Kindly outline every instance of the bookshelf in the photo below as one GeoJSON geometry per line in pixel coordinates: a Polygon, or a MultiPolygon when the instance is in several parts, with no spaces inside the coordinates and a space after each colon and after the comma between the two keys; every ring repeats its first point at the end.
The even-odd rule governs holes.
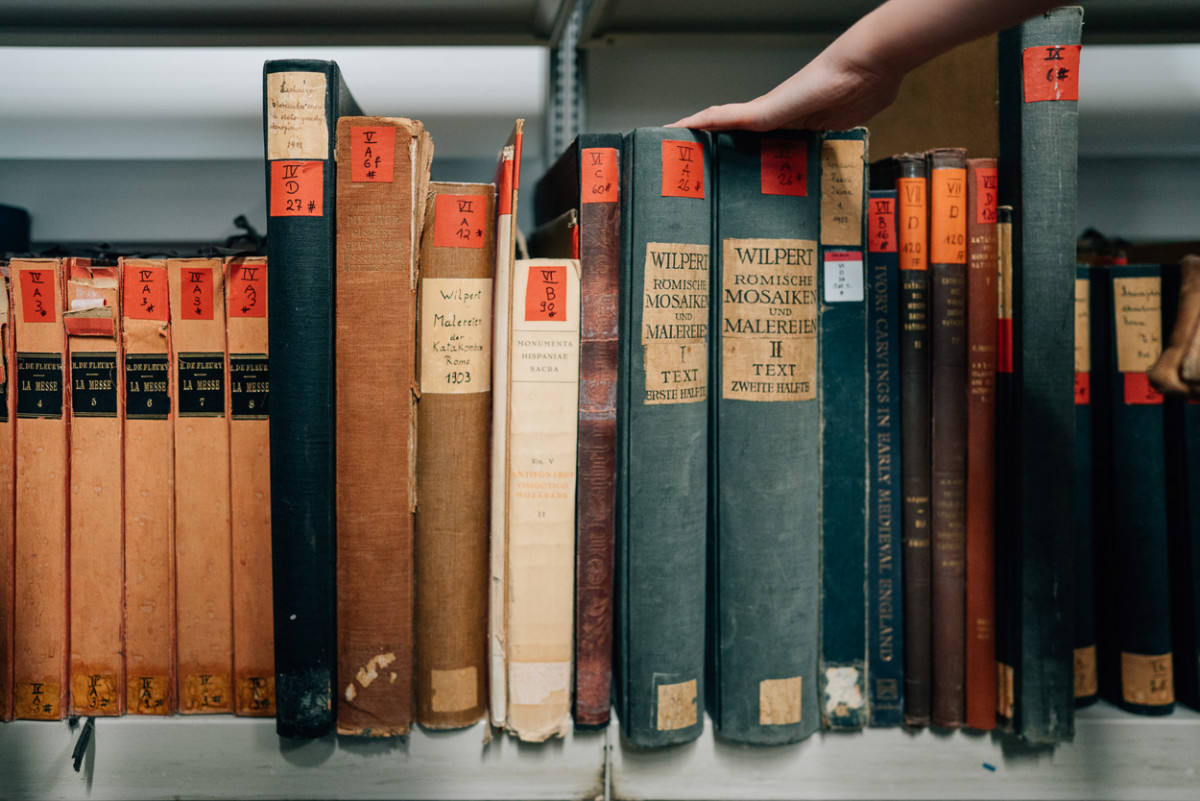
{"type": "MultiPolygon", "coordinates": [[[[441,179],[486,178],[514,116],[531,119],[527,174],[537,176],[544,164],[537,124],[553,109],[546,100],[546,46],[558,40],[571,0],[493,0],[472,3],[469,24],[464,2],[353,0],[299,16],[300,0],[225,0],[199,5],[129,0],[10,0],[0,12],[0,73],[18,76],[21,64],[40,57],[35,74],[48,77],[54,63],[69,73],[39,85],[7,80],[0,98],[0,186],[28,197],[34,216],[54,225],[35,240],[94,239],[146,241],[155,225],[165,240],[182,242],[226,236],[229,219],[248,212],[262,231],[260,70],[262,59],[300,52],[339,59],[355,94],[370,112],[418,115],[434,131],[441,179]],[[194,64],[187,88],[208,98],[180,98],[143,62],[127,69],[146,83],[131,93],[83,79],[88,57],[153,57],[157,52],[169,63],[194,64]],[[443,72],[462,93],[420,86],[443,72]],[[421,74],[400,97],[392,75],[421,74]],[[385,59],[376,67],[354,65],[373,50],[385,59]],[[29,90],[17,106],[9,102],[20,85],[29,90]],[[520,80],[481,81],[508,71],[520,80]],[[253,45],[248,68],[234,66],[253,45]],[[88,96],[104,100],[78,111],[88,96]]],[[[486,745],[483,725],[445,735],[417,731],[404,742],[386,744],[331,737],[301,745],[278,740],[272,721],[215,717],[101,720],[80,774],[69,765],[75,735],[65,723],[0,723],[0,798],[275,798],[769,798],[1194,799],[1200,715],[1184,708],[1164,719],[1138,718],[1102,704],[1078,713],[1076,740],[1053,749],[1032,750],[999,736],[887,730],[819,735],[795,747],[751,748],[721,742],[710,729],[693,745],[645,752],[623,743],[615,727],[538,746],[501,737],[486,745]]],[[[670,121],[704,104],[759,93],[801,64],[874,2],[741,2],[735,12],[715,0],[581,0],[581,41],[586,53],[581,107],[588,130],[618,130],[670,121]]],[[[1142,86],[1104,95],[1100,127],[1081,126],[1081,155],[1093,163],[1095,191],[1117,198],[1122,190],[1102,187],[1103,171],[1115,154],[1134,173],[1134,147],[1151,128],[1161,175],[1200,175],[1200,146],[1194,136],[1196,103],[1183,86],[1144,113],[1169,121],[1177,136],[1124,113],[1142,86]]],[[[1194,21],[1200,3],[1088,1],[1085,43],[1120,44],[1132,61],[1143,44],[1160,56],[1177,43],[1200,40],[1194,21]]],[[[1090,173],[1081,168],[1081,192],[1090,173]]]]}

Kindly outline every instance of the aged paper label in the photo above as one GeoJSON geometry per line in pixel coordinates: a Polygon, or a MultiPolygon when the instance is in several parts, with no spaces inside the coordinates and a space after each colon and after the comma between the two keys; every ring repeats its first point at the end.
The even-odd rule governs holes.
{"type": "Polygon", "coordinates": [[[128,675],[126,682],[126,688],[127,710],[129,714],[140,714],[167,715],[172,712],[168,704],[168,678],[163,675],[146,676],[138,675],[128,675]]]}
{"type": "Polygon", "coordinates": [[[840,140],[828,139],[822,142],[821,209],[821,245],[835,245],[862,246],[865,143],[863,140],[840,140]]]}
{"type": "Polygon", "coordinates": [[[221,712],[232,711],[232,699],[230,695],[229,677],[224,675],[210,674],[193,674],[183,676],[180,683],[181,695],[181,712],[188,713],[221,712]]]}
{"type": "Polygon", "coordinates": [[[267,120],[267,159],[329,159],[329,132],[325,109],[326,88],[326,74],[317,72],[279,72],[266,74],[267,120]]]}
{"type": "Polygon", "coordinates": [[[997,708],[998,715],[1010,720],[1014,717],[1015,707],[1015,676],[1013,667],[997,662],[997,685],[998,689],[997,708]]]}
{"type": "Polygon", "coordinates": [[[662,731],[682,729],[696,724],[698,720],[697,697],[697,679],[693,679],[675,684],[661,684],[657,686],[656,723],[657,730],[662,731]]]}
{"type": "Polygon", "coordinates": [[[275,715],[275,679],[273,675],[241,677],[236,680],[236,710],[239,715],[270,716],[275,715]]]}
{"type": "Polygon", "coordinates": [[[421,283],[421,311],[420,330],[421,352],[421,393],[448,394],[464,394],[490,391],[491,385],[491,337],[492,279],[423,279],[421,283]]]}
{"type": "Polygon", "coordinates": [[[52,682],[16,682],[14,686],[14,717],[18,719],[49,720],[59,720],[62,716],[60,706],[60,684],[52,682]]]}
{"type": "Polygon", "coordinates": [[[1074,649],[1074,697],[1079,698],[1092,696],[1098,694],[1098,678],[1096,645],[1074,649]]]}
{"type": "Polygon", "coordinates": [[[1141,277],[1137,278],[1115,278],[1113,282],[1115,325],[1117,344],[1118,371],[1122,373],[1144,373],[1154,364],[1161,352],[1161,279],[1157,277],[1141,277]]]}
{"type": "Polygon", "coordinates": [[[783,239],[727,239],[723,241],[722,282],[722,398],[753,401],[779,401],[816,399],[817,339],[816,241],[783,239]]]}
{"type": "Polygon", "coordinates": [[[1090,316],[1090,286],[1087,279],[1075,279],[1074,333],[1074,368],[1077,373],[1089,373],[1091,369],[1090,316]]]}
{"type": "Polygon", "coordinates": [[[707,397],[707,344],[709,305],[709,250],[703,245],[668,243],[648,243],[644,268],[642,342],[644,350],[645,392],[644,404],[650,405],[704,402],[707,397]]]}
{"type": "Polygon", "coordinates": [[[118,681],[116,676],[111,674],[98,674],[76,673],[71,676],[71,696],[73,709],[82,714],[118,715],[118,681]]]}
{"type": "Polygon", "coordinates": [[[1121,670],[1122,696],[1127,703],[1156,706],[1174,703],[1173,672],[1172,654],[1154,655],[1144,655],[1121,652],[1121,670]]]}
{"type": "Polygon", "coordinates": [[[802,677],[797,676],[792,678],[764,680],[760,682],[760,725],[784,725],[798,723],[802,720],[802,677]]]}

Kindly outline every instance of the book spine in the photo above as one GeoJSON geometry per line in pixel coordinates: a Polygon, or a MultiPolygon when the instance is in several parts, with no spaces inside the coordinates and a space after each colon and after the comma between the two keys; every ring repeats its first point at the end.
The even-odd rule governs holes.
{"type": "Polygon", "coordinates": [[[902,499],[900,466],[903,444],[901,436],[899,260],[897,229],[897,193],[895,189],[869,190],[868,225],[868,342],[869,388],[868,399],[869,447],[868,520],[867,667],[869,724],[874,727],[890,727],[903,725],[903,580],[901,546],[902,499]]]}
{"type": "Polygon", "coordinates": [[[814,134],[779,131],[767,134],[723,133],[717,136],[715,155],[717,265],[713,272],[712,329],[720,332],[720,346],[712,348],[712,482],[711,584],[713,595],[710,628],[709,711],[723,738],[745,743],[786,743],[806,738],[820,727],[818,692],[819,596],[819,458],[813,444],[819,441],[820,422],[817,395],[818,300],[817,273],[820,214],[820,141],[814,134]]]}
{"type": "Polygon", "coordinates": [[[118,339],[118,279],[116,267],[71,266],[67,278],[64,323],[67,332],[71,393],[69,422],[70,434],[70,617],[72,621],[70,651],[70,707],[72,715],[111,716],[123,714],[125,703],[123,651],[124,583],[122,464],[123,459],[120,351],[118,339]]]}
{"type": "Polygon", "coordinates": [[[17,381],[16,498],[14,677],[14,718],[57,721],[67,715],[69,622],[68,615],[68,432],[66,406],[70,397],[64,385],[66,341],[62,320],[63,302],[62,263],[53,259],[11,261],[10,267],[14,288],[17,381]]]}
{"type": "Polygon", "coordinates": [[[347,116],[337,122],[337,211],[335,336],[337,396],[336,400],[337,638],[337,733],[379,737],[407,734],[412,719],[414,458],[417,265],[416,227],[428,181],[422,125],[398,118],[347,116]],[[386,320],[386,335],[365,322],[386,320]]]}
{"type": "Polygon", "coordinates": [[[271,492],[277,731],[282,736],[299,740],[328,734],[334,724],[335,616],[335,398],[333,301],[335,202],[335,125],[339,114],[354,112],[335,63],[303,60],[275,60],[264,65],[264,119],[269,253],[274,267],[269,273],[268,290],[276,311],[270,330],[269,368],[275,388],[270,425],[271,492]]]}
{"type": "Polygon", "coordinates": [[[820,310],[819,378],[821,491],[820,514],[822,625],[821,629],[820,710],[826,728],[857,729],[866,725],[866,628],[867,384],[866,290],[864,277],[867,131],[862,127],[850,131],[825,133],[821,143],[820,310]]]}
{"type": "Polygon", "coordinates": [[[540,742],[552,736],[564,736],[569,723],[572,673],[575,540],[575,505],[579,379],[579,262],[535,259],[516,261],[512,289],[507,466],[508,486],[507,701],[506,727],[524,741],[540,742]]]}
{"type": "Polygon", "coordinates": [[[931,695],[930,530],[930,499],[929,320],[930,310],[928,264],[928,169],[923,155],[899,155],[899,176],[896,180],[900,279],[900,323],[901,437],[903,444],[901,459],[901,481],[903,514],[902,545],[904,625],[904,704],[906,725],[921,726],[929,724],[931,695]]]}
{"type": "Polygon", "coordinates": [[[1077,264],[1075,287],[1074,341],[1075,347],[1075,418],[1076,424],[1074,533],[1075,541],[1074,668],[1074,694],[1076,707],[1086,705],[1097,699],[1099,690],[1097,666],[1096,623],[1094,611],[1092,486],[1093,462],[1092,454],[1091,375],[1092,369],[1090,267],[1077,264]]]}
{"type": "Polygon", "coordinates": [[[489,455],[491,408],[492,277],[495,269],[495,187],[490,184],[451,184],[431,183],[421,244],[418,341],[420,401],[417,413],[417,512],[415,520],[415,657],[416,721],[429,729],[468,727],[482,718],[487,708],[487,644],[489,455]]]}
{"type": "Polygon", "coordinates": [[[703,729],[704,700],[706,545],[707,528],[709,264],[712,190],[709,135],[684,129],[641,129],[626,136],[623,152],[621,351],[619,358],[617,501],[617,699],[620,722],[627,737],[638,746],[657,746],[693,741],[703,729]]]}
{"type": "Polygon", "coordinates": [[[218,259],[168,259],[172,332],[174,436],[177,681],[180,713],[189,714],[231,713],[235,710],[232,671],[233,624],[232,601],[232,545],[230,523],[230,455],[225,383],[227,357],[223,265],[218,259]]]}
{"type": "MultiPolygon", "coordinates": [[[[996,629],[997,725],[1012,732],[1014,710],[1014,667],[1019,650],[1015,612],[1019,597],[1016,551],[1015,513],[1013,471],[1013,455],[1010,448],[997,448],[995,466],[995,506],[994,523],[995,541],[996,629]]],[[[1012,287],[1012,206],[1002,205],[997,208],[997,299],[996,443],[1010,442],[1016,428],[1014,419],[1012,287]]]]}
{"type": "Polygon", "coordinates": [[[14,329],[10,273],[6,271],[0,278],[0,356],[3,360],[3,372],[0,376],[0,721],[11,720],[13,715],[13,699],[15,550],[15,387],[12,370],[15,364],[14,329]]]}
{"type": "Polygon", "coordinates": [[[1020,644],[1015,673],[1016,732],[1029,743],[1053,743],[1073,736],[1072,568],[1074,423],[1072,366],[1071,319],[1073,270],[1064,268],[1074,263],[1076,206],[1078,61],[1083,9],[1068,6],[1037,16],[999,35],[1000,160],[1001,199],[1014,205],[1014,357],[1016,433],[1015,512],[1020,594],[1017,622],[1020,644]]]}
{"type": "Polygon", "coordinates": [[[127,259],[120,262],[124,408],[125,640],[126,709],[129,714],[171,715],[177,708],[175,656],[176,652],[174,499],[174,421],[170,365],[171,339],[168,272],[165,260],[127,259]]]}
{"type": "Polygon", "coordinates": [[[582,135],[578,143],[579,257],[581,261],[581,349],[580,358],[576,577],[574,719],[576,726],[599,727],[607,725],[610,716],[613,633],[613,558],[615,523],[616,402],[618,311],[618,280],[620,265],[620,135],[582,135]]]}
{"type": "Polygon", "coordinates": [[[275,714],[274,630],[272,610],[270,474],[270,391],[267,276],[268,266],[266,257],[241,256],[225,259],[228,352],[226,384],[230,450],[230,513],[232,538],[233,638],[235,714],[266,718],[275,714]]]}

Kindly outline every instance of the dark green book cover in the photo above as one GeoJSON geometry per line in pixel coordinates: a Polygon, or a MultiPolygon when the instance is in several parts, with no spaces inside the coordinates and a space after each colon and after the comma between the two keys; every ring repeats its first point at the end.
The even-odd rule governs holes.
{"type": "Polygon", "coordinates": [[[820,205],[820,140],[811,133],[784,131],[767,133],[729,132],[716,135],[716,235],[714,239],[712,381],[712,530],[709,711],[721,736],[740,742],[772,744],[798,741],[819,728],[817,677],[819,637],[818,443],[817,358],[818,332],[817,258],[820,205]]]}
{"type": "Polygon", "coordinates": [[[331,731],[334,720],[335,640],[334,306],[333,283],[334,266],[335,130],[338,116],[361,113],[343,84],[335,62],[310,60],[272,60],[264,65],[264,132],[268,222],[267,247],[272,266],[268,276],[272,315],[269,335],[272,394],[270,441],[277,731],[281,736],[299,739],[317,737],[331,731]]]}
{"type": "Polygon", "coordinates": [[[1020,647],[1015,666],[1015,731],[1032,744],[1051,744],[1073,737],[1073,510],[1074,432],[1072,319],[1076,221],[1078,59],[1083,9],[1068,6],[1040,15],[1000,34],[998,43],[1000,124],[1000,202],[1013,206],[1014,339],[1013,344],[1013,483],[1015,554],[1019,567],[1019,591],[1014,612],[1020,647]]]}
{"type": "Polygon", "coordinates": [[[616,706],[622,729],[629,741],[641,746],[661,746],[694,740],[703,729],[705,686],[705,614],[707,513],[711,203],[714,191],[710,171],[711,141],[708,134],[684,129],[642,128],[625,136],[622,161],[622,251],[620,285],[617,428],[616,662],[615,666],[616,706]]]}
{"type": "Polygon", "coordinates": [[[868,459],[867,448],[867,355],[864,227],[867,192],[867,131],[858,129],[824,133],[821,144],[821,228],[818,392],[821,418],[820,433],[821,486],[820,515],[822,626],[821,663],[821,715],[826,728],[857,729],[866,725],[866,520],[868,459]]]}
{"type": "Polygon", "coordinates": [[[1075,550],[1074,691],[1076,707],[1088,705],[1098,699],[1098,686],[1094,581],[1092,491],[1093,456],[1092,449],[1092,380],[1091,316],[1093,312],[1090,279],[1092,267],[1080,263],[1076,268],[1075,295],[1075,415],[1076,427],[1075,450],[1075,489],[1074,524],[1075,550]]]}

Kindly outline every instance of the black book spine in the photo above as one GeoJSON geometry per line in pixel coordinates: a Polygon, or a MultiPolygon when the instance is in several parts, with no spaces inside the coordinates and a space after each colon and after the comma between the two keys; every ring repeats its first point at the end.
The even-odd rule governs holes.
{"type": "Polygon", "coordinates": [[[1075,589],[1074,690],[1076,707],[1088,705],[1098,699],[1098,687],[1094,582],[1092,492],[1093,457],[1092,452],[1092,389],[1091,385],[1092,357],[1090,320],[1093,309],[1091,302],[1090,281],[1091,267],[1078,264],[1075,285],[1075,408],[1076,431],[1075,452],[1075,589]]]}

